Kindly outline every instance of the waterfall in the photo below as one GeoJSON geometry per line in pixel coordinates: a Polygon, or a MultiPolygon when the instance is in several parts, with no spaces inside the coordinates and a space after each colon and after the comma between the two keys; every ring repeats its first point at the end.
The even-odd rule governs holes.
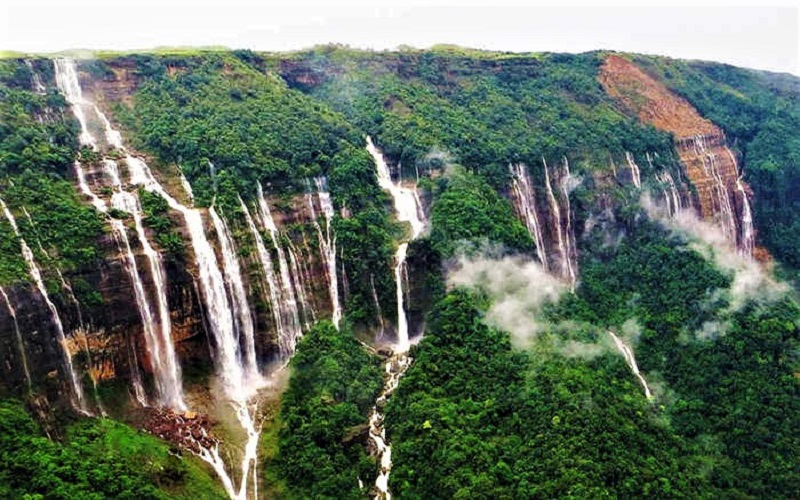
{"type": "Polygon", "coordinates": [[[634,356],[633,350],[620,339],[615,333],[608,331],[609,335],[611,336],[616,347],[620,352],[633,373],[639,380],[643,387],[647,399],[652,400],[653,396],[645,379],[640,372],[634,356]]]}
{"type": "Polygon", "coordinates": [[[330,195],[326,188],[327,180],[323,177],[316,177],[315,182],[318,201],[326,221],[326,227],[324,232],[319,224],[314,207],[313,200],[309,194],[307,198],[307,203],[312,214],[313,222],[318,235],[321,255],[327,272],[329,291],[332,307],[332,321],[338,329],[342,316],[342,310],[339,298],[336,256],[336,242],[332,227],[334,214],[334,209],[330,195]]]}
{"type": "Polygon", "coordinates": [[[302,252],[297,249],[291,240],[287,238],[286,240],[289,269],[297,299],[298,305],[298,312],[303,319],[303,328],[307,330],[316,320],[316,313],[306,294],[309,281],[300,264],[301,260],[304,261],[302,252]]]}
{"type": "MultiPolygon", "coordinates": [[[[224,463],[216,450],[203,449],[199,455],[214,468],[232,498],[247,498],[251,466],[254,483],[256,482],[257,444],[260,433],[255,423],[254,414],[248,407],[248,401],[265,382],[259,377],[248,379],[248,368],[243,366],[234,326],[234,314],[226,293],[225,279],[219,267],[216,255],[205,234],[202,218],[199,211],[187,208],[165,191],[155,178],[146,163],[138,158],[127,156],[126,160],[132,183],[141,185],[147,190],[161,195],[172,209],[182,214],[188,231],[193,249],[209,323],[216,347],[215,361],[225,394],[230,400],[242,428],[247,435],[242,466],[242,476],[238,494],[233,487],[233,480],[226,471],[224,463]]],[[[228,280],[235,278],[227,275],[228,280]]]]}
{"type": "Polygon", "coordinates": [[[165,273],[161,256],[151,245],[146,236],[142,217],[143,213],[138,198],[122,189],[116,162],[111,160],[104,160],[104,172],[111,179],[114,190],[112,197],[113,208],[129,213],[133,218],[137,236],[147,261],[154,288],[157,305],[157,316],[153,311],[147,299],[145,288],[136,263],[123,222],[112,218],[110,222],[125,251],[125,266],[132,281],[136,301],[143,326],[145,340],[150,357],[160,404],[180,410],[186,408],[183,396],[180,368],[172,341],[170,314],[168,305],[165,273]]]}
{"type": "Polygon", "coordinates": [[[31,87],[35,93],[42,95],[46,93],[46,88],[42,82],[40,75],[36,72],[32,65],[31,61],[26,59],[24,63],[31,73],[31,87]]]}
{"type": "Polygon", "coordinates": [[[181,169],[180,176],[180,181],[182,186],[188,197],[189,201],[194,202],[194,196],[193,191],[191,185],[185,176],[181,169]]]}
{"type": "Polygon", "coordinates": [[[522,164],[511,165],[510,163],[509,167],[512,177],[512,196],[515,208],[524,221],[529,232],[534,239],[538,259],[541,263],[544,270],[548,271],[548,264],[545,244],[542,232],[542,227],[539,221],[536,206],[536,202],[534,192],[530,178],[525,170],[525,166],[522,164]]]}
{"type": "Polygon", "coordinates": [[[224,221],[212,206],[209,211],[221,248],[225,273],[228,278],[226,282],[232,301],[233,310],[239,335],[242,339],[239,343],[244,345],[244,351],[243,358],[246,376],[250,379],[259,377],[256,355],[254,328],[251,312],[249,308],[245,289],[233,239],[227,226],[224,221]]]}
{"type": "Polygon", "coordinates": [[[563,232],[562,225],[561,210],[557,199],[554,194],[550,180],[548,168],[546,161],[542,158],[545,176],[545,185],[548,197],[552,219],[555,227],[558,248],[560,256],[561,274],[561,278],[569,279],[571,274],[571,266],[563,232]]]}
{"type": "Polygon", "coordinates": [[[665,172],[664,176],[669,186],[675,214],[684,208],[682,207],[680,195],[676,187],[674,180],[669,172],[665,172]]]}
{"type": "MultiPolygon", "coordinates": [[[[131,280],[138,312],[142,323],[145,342],[151,361],[159,404],[180,410],[185,409],[180,369],[171,336],[170,312],[168,307],[166,281],[161,256],[152,247],[147,239],[142,219],[143,214],[138,198],[123,189],[116,160],[103,159],[103,174],[110,180],[113,191],[111,202],[112,208],[132,214],[138,239],[148,262],[157,304],[155,308],[149,303],[145,287],[132,250],[124,222],[109,215],[108,219],[119,247],[125,256],[123,264],[131,280]]],[[[73,60],[59,59],[54,63],[59,89],[64,93],[81,125],[84,144],[91,146],[94,150],[98,149],[93,136],[87,132],[86,116],[81,108],[90,104],[83,98],[73,60]]],[[[108,206],[88,185],[82,166],[77,160],[74,165],[81,192],[88,196],[97,210],[108,215],[108,206]]],[[[97,106],[92,105],[92,109],[103,125],[106,140],[111,146],[124,151],[120,133],[112,128],[110,122],[97,106]]],[[[142,401],[141,386],[134,381],[134,391],[137,395],[137,400],[142,401]]]]}
{"type": "Polygon", "coordinates": [[[56,79],[57,86],[65,96],[71,105],[73,112],[78,120],[81,128],[81,132],[79,138],[80,144],[91,146],[93,150],[97,150],[95,139],[88,129],[88,124],[85,113],[83,108],[88,104],[83,97],[74,60],[64,58],[54,59],[56,79]]]}
{"type": "Polygon", "coordinates": [[[693,140],[695,151],[702,161],[703,168],[706,174],[712,178],[714,185],[712,189],[718,206],[720,211],[721,221],[721,228],[725,237],[735,245],[736,239],[735,231],[736,227],[735,218],[727,187],[724,183],[717,167],[717,161],[716,154],[712,151],[706,148],[705,141],[702,136],[696,136],[693,140]]]}
{"type": "MultiPolygon", "coordinates": [[[[246,315],[251,316],[246,300],[240,302],[234,292],[229,303],[226,284],[241,279],[232,263],[225,267],[225,277],[220,270],[215,252],[205,235],[202,216],[199,211],[185,207],[169,194],[156,179],[144,161],[129,154],[122,144],[121,135],[112,128],[108,120],[94,105],[93,110],[104,125],[106,142],[124,154],[130,177],[130,184],[143,186],[148,191],[157,193],[166,200],[170,208],[183,216],[191,241],[199,276],[200,286],[216,348],[215,361],[226,397],[230,399],[238,420],[247,437],[243,454],[241,483],[237,493],[233,487],[233,482],[216,450],[202,450],[199,455],[213,466],[232,498],[247,498],[251,475],[253,483],[253,495],[257,490],[257,445],[260,432],[255,422],[254,413],[248,406],[248,401],[265,382],[259,377],[251,374],[255,365],[249,340],[245,341],[246,354],[242,357],[236,336],[235,319],[241,323],[246,315]],[[235,308],[247,309],[240,314],[234,314],[235,308]]],[[[150,355],[162,354],[161,364],[175,359],[170,333],[170,318],[166,300],[163,267],[159,254],[153,250],[145,236],[141,218],[142,213],[138,198],[122,189],[116,162],[105,160],[104,171],[112,180],[115,190],[112,200],[112,206],[132,213],[139,238],[151,268],[159,302],[160,338],[150,340],[163,341],[150,355]]],[[[58,85],[67,96],[81,125],[81,142],[97,150],[94,139],[88,131],[83,107],[89,104],[82,97],[74,62],[66,59],[60,59],[55,62],[58,85]]],[[[180,377],[176,361],[174,366],[161,370],[163,376],[174,378],[178,388],[180,377]]],[[[179,409],[184,406],[182,400],[165,389],[166,399],[179,409]]],[[[135,262],[127,244],[128,263],[135,282],[141,283],[134,268],[135,262]]],[[[235,252],[223,248],[224,259],[235,259],[235,252]]],[[[84,178],[81,189],[90,192],[84,178]]],[[[124,226],[118,233],[121,239],[125,233],[124,226]]],[[[142,306],[142,315],[150,308],[142,306]]],[[[243,335],[249,336],[244,326],[243,335]]],[[[223,247],[227,244],[220,238],[223,247]]],[[[145,324],[154,322],[142,320],[145,324]]]]}
{"type": "Polygon", "coordinates": [[[58,311],[48,295],[38,266],[31,250],[20,233],[14,217],[2,199],[0,199],[0,208],[11,225],[20,242],[22,253],[28,267],[30,276],[44,300],[51,315],[51,319],[56,329],[58,342],[62,350],[65,360],[65,368],[68,373],[74,398],[73,402],[81,411],[86,412],[86,405],[79,378],[74,368],[68,347],[64,329],[58,311]]]}
{"type": "Polygon", "coordinates": [[[631,153],[626,151],[625,154],[627,162],[631,171],[632,180],[634,185],[637,189],[641,188],[641,176],[639,167],[636,163],[631,153]]]}
{"type": "Polygon", "coordinates": [[[409,346],[407,319],[404,304],[404,296],[402,275],[405,265],[408,241],[415,239],[425,230],[427,221],[420,217],[421,209],[418,205],[418,198],[415,194],[416,189],[403,188],[400,181],[396,185],[392,180],[389,168],[382,154],[374,145],[370,137],[367,137],[367,149],[375,161],[379,186],[389,192],[393,199],[397,220],[401,222],[409,222],[412,232],[410,238],[399,245],[396,253],[394,273],[396,284],[397,308],[398,317],[397,350],[407,351],[409,346]]]}
{"type": "Polygon", "coordinates": [[[32,381],[31,377],[26,353],[22,336],[20,331],[16,313],[4,289],[0,286],[0,297],[2,297],[7,307],[8,312],[12,319],[14,326],[17,344],[21,359],[26,381],[28,388],[28,392],[32,393],[32,381]]]}
{"type": "Polygon", "coordinates": [[[243,378],[243,369],[238,360],[238,344],[236,340],[234,326],[234,315],[227,297],[224,277],[220,270],[215,252],[205,235],[203,221],[199,211],[185,207],[169,194],[155,178],[146,163],[139,158],[128,156],[126,160],[130,175],[130,182],[135,185],[141,185],[147,190],[158,194],[166,200],[170,208],[178,212],[183,216],[190,238],[198,270],[200,283],[207,309],[209,322],[216,346],[216,360],[225,390],[237,400],[242,399],[248,389],[241,385],[243,378]]]}
{"type": "MultiPolygon", "coordinates": [[[[393,354],[386,363],[386,378],[384,388],[372,409],[369,420],[370,431],[368,436],[374,443],[380,458],[380,468],[375,485],[379,492],[376,498],[392,499],[388,487],[388,480],[392,465],[391,458],[391,446],[386,440],[382,409],[386,399],[394,392],[402,376],[410,365],[411,361],[407,354],[409,348],[408,319],[405,311],[404,274],[408,243],[424,232],[427,224],[416,188],[411,189],[402,187],[402,178],[395,184],[391,178],[391,173],[383,155],[375,146],[368,135],[366,148],[375,161],[379,186],[389,192],[393,199],[397,221],[408,222],[411,227],[411,235],[407,240],[400,243],[396,252],[394,275],[396,283],[397,311],[398,316],[397,327],[397,340],[393,354]]],[[[377,296],[371,275],[373,294],[377,305],[377,296]]]]}
{"type": "Polygon", "coordinates": [[[742,254],[747,257],[751,257],[753,253],[755,236],[753,224],[753,219],[751,209],[749,203],[747,194],[740,179],[737,179],[737,190],[741,193],[742,199],[741,235],[741,242],[740,249],[742,254]]]}
{"type": "MultiPolygon", "coordinates": [[[[755,233],[753,223],[753,218],[748,196],[740,175],[738,175],[736,183],[737,190],[742,195],[742,211],[740,221],[741,230],[739,247],[741,254],[747,257],[752,257],[755,244],[755,233]]],[[[738,174],[739,173],[738,164],[732,151],[726,146],[724,149],[728,155],[738,174]]]]}
{"type": "Polygon", "coordinates": [[[288,358],[294,353],[297,339],[302,335],[297,298],[295,291],[291,274],[283,248],[281,244],[279,231],[273,219],[261,185],[257,184],[258,203],[262,225],[269,233],[278,257],[279,271],[280,301],[277,306],[281,311],[286,336],[282,340],[281,350],[283,356],[288,358]]]}
{"type": "Polygon", "coordinates": [[[571,208],[569,196],[571,188],[569,184],[572,179],[569,168],[568,160],[564,156],[563,163],[565,173],[561,181],[561,188],[565,203],[566,221],[566,236],[565,240],[566,246],[566,259],[568,275],[572,287],[573,293],[577,277],[576,267],[577,263],[573,263],[573,254],[577,253],[573,228],[572,227],[571,208]]]}
{"type": "Polygon", "coordinates": [[[269,301],[278,337],[279,348],[280,354],[282,359],[287,359],[293,352],[293,345],[288,332],[284,326],[284,322],[280,287],[279,287],[270,255],[265,246],[262,238],[247,207],[241,198],[239,198],[240,205],[254,241],[256,245],[257,253],[263,269],[269,295],[269,301]]]}

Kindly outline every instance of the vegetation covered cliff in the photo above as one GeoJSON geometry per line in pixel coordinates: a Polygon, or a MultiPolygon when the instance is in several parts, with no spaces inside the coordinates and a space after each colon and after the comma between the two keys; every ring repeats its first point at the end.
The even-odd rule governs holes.
{"type": "Polygon", "coordinates": [[[800,316],[791,285],[800,267],[797,251],[800,88],[796,79],[717,64],[601,52],[574,55],[490,53],[446,46],[424,51],[367,52],[332,46],[283,55],[247,51],[109,55],[89,60],[0,60],[0,393],[0,426],[15,431],[3,442],[0,490],[12,495],[186,496],[219,478],[212,495],[275,498],[394,496],[407,498],[661,496],[791,497],[799,488],[797,428],[800,316]],[[76,453],[88,456],[86,471],[66,478],[53,469],[76,453]],[[135,465],[147,455],[161,470],[149,482],[135,465]],[[105,481],[112,455],[126,482],[105,481]],[[127,422],[156,436],[144,436],[101,417],[127,422]],[[38,423],[18,413],[24,405],[38,423]]]}

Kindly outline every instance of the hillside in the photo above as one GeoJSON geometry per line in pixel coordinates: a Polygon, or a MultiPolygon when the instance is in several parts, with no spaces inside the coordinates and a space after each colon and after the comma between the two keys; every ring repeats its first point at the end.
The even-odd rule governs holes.
{"type": "Polygon", "coordinates": [[[529,54],[486,52],[449,46],[378,53],[327,46],[291,53],[212,50],[98,54],[94,59],[7,58],[0,61],[0,423],[8,431],[0,449],[0,491],[11,497],[209,497],[254,498],[691,497],[791,498],[800,487],[796,433],[800,411],[800,312],[796,300],[800,199],[800,80],[718,64],[619,53],[529,54]],[[82,467],[64,473],[77,454],[82,467]]]}

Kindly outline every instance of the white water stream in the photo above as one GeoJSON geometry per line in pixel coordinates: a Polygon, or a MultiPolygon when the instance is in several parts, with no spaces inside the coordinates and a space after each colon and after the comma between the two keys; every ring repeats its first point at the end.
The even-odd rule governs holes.
{"type": "MultiPolygon", "coordinates": [[[[238,490],[234,487],[234,483],[216,449],[201,451],[200,456],[212,466],[219,476],[231,498],[245,499],[257,495],[257,444],[260,430],[255,421],[255,409],[250,407],[250,401],[258,389],[266,384],[255,369],[249,347],[254,345],[252,330],[244,327],[237,331],[235,321],[241,321],[244,316],[235,314],[232,302],[238,307],[247,307],[247,303],[239,301],[235,296],[229,301],[226,284],[242,278],[234,275],[237,266],[228,265],[223,275],[214,251],[205,234],[203,221],[200,211],[183,206],[163,188],[144,161],[129,154],[122,144],[121,135],[112,128],[108,120],[93,104],[92,109],[104,125],[106,141],[124,154],[131,185],[138,185],[163,197],[171,209],[182,215],[189,233],[208,321],[215,343],[214,359],[225,396],[230,402],[246,436],[241,467],[241,480],[238,490]],[[242,355],[236,333],[246,337],[244,342],[247,352],[242,355]],[[248,494],[250,483],[254,487],[248,494]]],[[[68,97],[81,124],[81,142],[98,150],[93,137],[89,131],[84,108],[90,105],[83,99],[74,62],[67,59],[60,59],[56,61],[57,84],[68,97]]],[[[159,256],[146,250],[149,245],[143,233],[139,233],[141,212],[137,198],[122,189],[115,162],[106,161],[105,173],[114,179],[113,184],[117,188],[112,200],[115,205],[132,213],[137,224],[137,232],[150,262],[159,256]]],[[[169,312],[165,302],[163,309],[159,304],[162,335],[169,323],[169,312]]],[[[152,265],[154,280],[161,276],[160,266],[152,265]]],[[[236,258],[227,254],[228,250],[221,241],[226,260],[236,258]]],[[[81,190],[91,192],[83,177],[81,190]]]]}
{"type": "Polygon", "coordinates": [[[17,344],[21,359],[29,394],[32,390],[32,381],[31,377],[26,353],[22,336],[20,331],[15,309],[11,303],[4,289],[0,286],[0,297],[2,297],[7,307],[8,312],[12,319],[14,326],[17,344]]]}
{"type": "Polygon", "coordinates": [[[544,270],[548,271],[549,265],[547,260],[547,256],[544,238],[542,232],[542,226],[539,220],[537,212],[535,196],[531,181],[524,164],[511,165],[510,163],[509,167],[512,177],[512,194],[515,208],[523,219],[530,234],[533,236],[538,258],[544,270]]]}
{"type": "Polygon", "coordinates": [[[50,299],[45,287],[40,270],[35,260],[33,253],[19,231],[15,218],[2,199],[0,199],[0,208],[14,230],[15,235],[19,238],[23,257],[28,267],[30,276],[44,300],[51,315],[51,319],[56,329],[57,340],[64,356],[65,368],[71,384],[73,403],[81,412],[88,413],[80,380],[75,370],[67,344],[64,328],[57,309],[50,299]]]}
{"type": "Polygon", "coordinates": [[[632,348],[623,342],[615,333],[608,331],[616,347],[620,352],[633,373],[638,379],[643,387],[647,399],[650,400],[654,398],[645,379],[639,370],[632,348]]]}
{"type": "MultiPolygon", "coordinates": [[[[124,266],[131,280],[138,312],[142,322],[144,337],[153,372],[159,404],[179,410],[185,409],[180,368],[171,337],[171,324],[167,298],[166,280],[161,256],[151,245],[146,235],[142,220],[143,212],[138,199],[135,195],[123,189],[117,161],[109,159],[103,159],[103,174],[110,181],[113,192],[111,199],[112,208],[131,214],[134,221],[137,237],[149,265],[150,275],[154,285],[155,305],[150,302],[128,237],[127,230],[123,221],[109,215],[109,221],[118,245],[125,255],[124,266]]],[[[112,128],[109,120],[97,107],[83,98],[74,61],[67,59],[57,59],[55,63],[56,77],[59,88],[65,95],[82,129],[81,141],[95,151],[100,150],[94,137],[88,133],[87,115],[83,109],[90,108],[103,125],[105,138],[109,145],[125,153],[120,133],[112,128]]],[[[77,160],[74,164],[81,192],[90,197],[96,209],[108,215],[108,204],[90,188],[82,165],[77,160]]],[[[134,384],[134,391],[139,401],[144,401],[141,387],[134,384]]]]}
{"type": "Polygon", "coordinates": [[[411,234],[409,239],[400,243],[396,252],[394,273],[396,284],[398,322],[397,327],[397,341],[394,347],[394,353],[385,364],[386,376],[384,388],[371,412],[369,420],[370,429],[369,436],[375,447],[380,458],[380,469],[375,485],[378,492],[375,498],[391,499],[388,483],[392,465],[391,454],[391,445],[387,442],[382,410],[383,403],[395,390],[401,377],[412,362],[407,353],[410,346],[407,315],[404,307],[405,295],[403,286],[405,282],[405,264],[409,242],[423,233],[427,224],[416,188],[410,189],[401,186],[402,179],[396,185],[391,178],[391,173],[383,155],[375,146],[370,137],[367,137],[367,150],[375,161],[379,186],[389,192],[393,199],[397,221],[408,222],[411,227],[411,234]]]}

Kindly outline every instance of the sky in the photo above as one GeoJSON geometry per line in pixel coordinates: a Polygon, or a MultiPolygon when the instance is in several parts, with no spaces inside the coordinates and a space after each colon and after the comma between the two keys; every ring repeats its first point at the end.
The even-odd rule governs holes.
{"type": "Polygon", "coordinates": [[[0,10],[0,49],[39,53],[75,49],[136,50],[167,46],[219,46],[270,51],[296,50],[326,43],[339,43],[361,48],[380,50],[404,45],[421,48],[444,43],[483,49],[522,52],[576,52],[605,49],[663,55],[680,58],[713,60],[751,68],[800,74],[800,8],[792,0],[768,0],[770,7],[734,0],[700,0],[588,2],[577,0],[544,1],[476,0],[348,0],[340,1],[281,0],[275,6],[269,1],[227,0],[211,4],[198,0],[140,0],[126,3],[106,0],[3,0],[0,10]]]}

